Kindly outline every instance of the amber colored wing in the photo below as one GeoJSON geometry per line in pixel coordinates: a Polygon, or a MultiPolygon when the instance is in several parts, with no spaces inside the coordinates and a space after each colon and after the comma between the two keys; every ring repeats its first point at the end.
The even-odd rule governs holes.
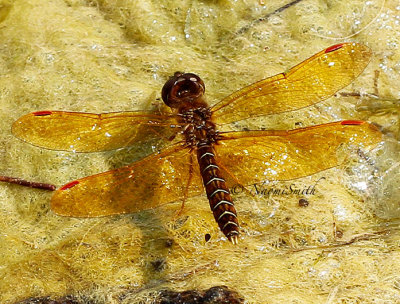
{"type": "Polygon", "coordinates": [[[176,144],[159,153],[155,153],[128,166],[73,181],[58,189],[54,194],[51,200],[51,208],[56,214],[77,217],[97,217],[116,214],[132,213],[152,208],[181,199],[186,195],[190,197],[204,192],[195,156],[193,161],[191,152],[181,144],[176,144]],[[190,185],[187,189],[189,178],[191,179],[190,185]]]}
{"type": "MultiPolygon", "coordinates": [[[[235,176],[243,186],[270,180],[288,180],[307,176],[339,165],[338,149],[342,144],[364,148],[370,148],[375,146],[382,140],[382,135],[374,125],[361,121],[342,121],[286,131],[264,131],[230,132],[220,134],[223,138],[215,148],[218,159],[222,167],[229,172],[225,174],[229,179],[229,174],[235,176]]],[[[230,183],[236,183],[232,179],[230,183]]]]}
{"type": "Polygon", "coordinates": [[[367,47],[363,45],[354,43],[344,43],[332,46],[316,54],[310,58],[292,68],[288,71],[257,82],[238,91],[225,98],[212,107],[213,115],[217,123],[227,123],[241,120],[252,117],[284,112],[306,107],[321,101],[329,97],[339,90],[350,84],[365,68],[370,60],[371,54],[371,50],[367,47]]]}
{"type": "Polygon", "coordinates": [[[41,111],[28,114],[18,119],[12,126],[12,133],[17,137],[31,144],[48,149],[81,152],[90,152],[111,150],[131,145],[156,138],[167,138],[177,132],[177,124],[175,116],[171,115],[160,115],[137,112],[120,112],[100,114],[56,111],[41,111]]]}

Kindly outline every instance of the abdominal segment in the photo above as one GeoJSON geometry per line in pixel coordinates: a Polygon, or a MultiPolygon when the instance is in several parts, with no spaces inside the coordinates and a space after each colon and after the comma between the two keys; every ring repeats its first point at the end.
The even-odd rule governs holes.
{"type": "Polygon", "coordinates": [[[202,145],[197,148],[197,154],[200,170],[204,185],[213,215],[221,230],[232,243],[237,243],[237,239],[239,232],[239,225],[237,219],[236,211],[224,179],[221,175],[220,170],[215,159],[215,152],[212,145],[202,145]]]}

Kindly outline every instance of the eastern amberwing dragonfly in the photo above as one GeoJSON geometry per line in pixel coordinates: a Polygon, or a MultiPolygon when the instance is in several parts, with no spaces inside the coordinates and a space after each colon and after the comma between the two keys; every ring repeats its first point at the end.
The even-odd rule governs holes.
{"type": "Polygon", "coordinates": [[[98,114],[57,111],[39,111],[21,117],[13,124],[12,131],[15,136],[34,145],[48,149],[78,152],[88,152],[112,150],[152,139],[168,139],[172,142],[165,148],[127,166],[76,180],[69,183],[56,190],[51,200],[51,208],[56,214],[75,217],[95,217],[136,212],[201,194],[205,190],[215,219],[224,235],[234,244],[238,242],[239,226],[236,212],[229,190],[235,183],[244,186],[269,180],[287,180],[307,176],[338,165],[337,148],[343,144],[355,145],[367,148],[376,145],[381,139],[381,134],[374,125],[361,121],[342,121],[291,130],[265,130],[219,132],[216,126],[254,117],[291,111],[312,105],[329,97],[352,82],[364,69],[370,60],[371,52],[366,46],[355,43],[343,43],[327,48],[284,73],[259,81],[236,92],[210,107],[204,99],[205,87],[203,81],[195,74],[177,72],[167,81],[162,90],[162,99],[173,111],[168,113],[122,112],[98,114]]]}

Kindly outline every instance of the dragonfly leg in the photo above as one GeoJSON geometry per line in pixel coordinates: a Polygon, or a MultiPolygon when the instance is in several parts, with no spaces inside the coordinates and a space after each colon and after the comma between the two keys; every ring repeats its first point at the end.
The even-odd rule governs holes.
{"type": "Polygon", "coordinates": [[[185,203],[188,197],[189,187],[190,187],[193,176],[194,170],[193,161],[194,163],[193,157],[193,153],[191,153],[190,160],[189,173],[189,177],[186,184],[183,199],[182,197],[182,202],[181,207],[177,213],[175,214],[174,219],[178,218],[183,212],[185,203]]]}

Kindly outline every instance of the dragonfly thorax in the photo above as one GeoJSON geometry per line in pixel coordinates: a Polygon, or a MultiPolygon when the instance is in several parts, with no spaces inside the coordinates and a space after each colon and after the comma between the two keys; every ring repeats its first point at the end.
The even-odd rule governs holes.
{"type": "Polygon", "coordinates": [[[192,148],[197,147],[204,145],[209,145],[216,142],[218,139],[218,132],[214,123],[211,119],[211,112],[209,108],[198,108],[196,109],[191,109],[186,112],[181,114],[182,122],[186,125],[183,131],[185,137],[186,145],[192,147],[192,148]]]}

